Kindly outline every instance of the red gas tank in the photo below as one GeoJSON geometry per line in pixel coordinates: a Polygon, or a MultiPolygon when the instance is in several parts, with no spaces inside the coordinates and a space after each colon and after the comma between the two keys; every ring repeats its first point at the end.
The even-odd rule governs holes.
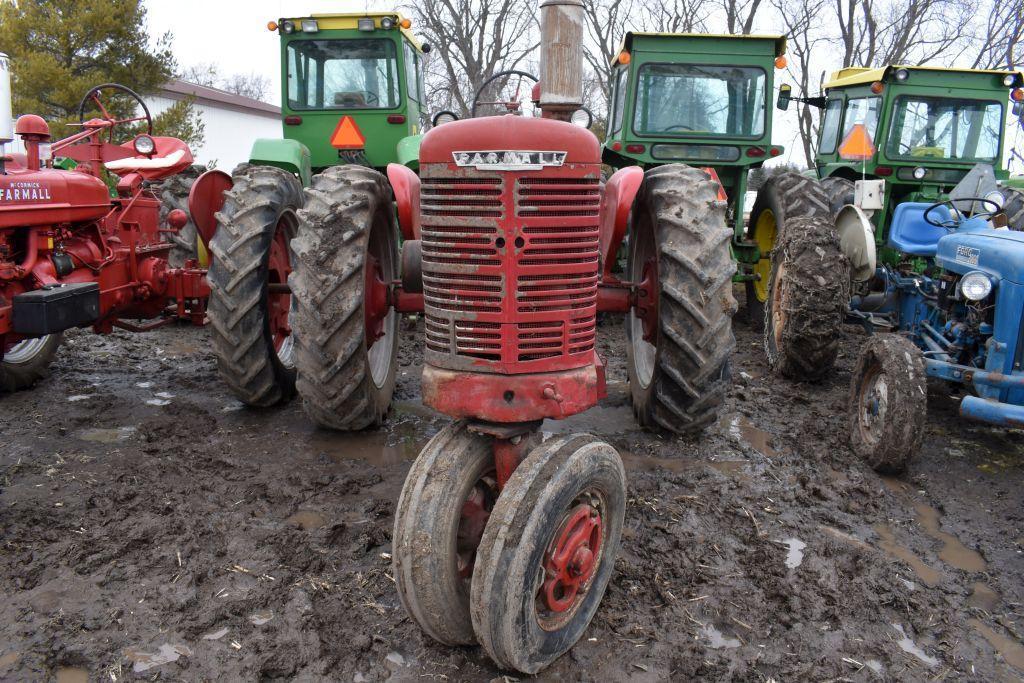
{"type": "Polygon", "coordinates": [[[111,200],[107,186],[99,179],[89,174],[70,171],[47,169],[34,171],[8,166],[5,173],[0,176],[0,228],[8,228],[94,220],[106,215],[111,210],[111,200]]]}
{"type": "Polygon", "coordinates": [[[446,413],[499,421],[517,421],[564,416],[587,408],[595,399],[594,374],[601,190],[599,143],[592,133],[564,121],[507,115],[454,122],[434,128],[424,136],[420,150],[422,264],[426,342],[423,400],[446,413]],[[529,396],[510,390],[507,378],[492,385],[483,375],[547,376],[551,386],[530,381],[529,396]],[[479,375],[469,392],[463,372],[479,375]],[[583,390],[577,394],[555,376],[562,372],[565,381],[583,390]]]}

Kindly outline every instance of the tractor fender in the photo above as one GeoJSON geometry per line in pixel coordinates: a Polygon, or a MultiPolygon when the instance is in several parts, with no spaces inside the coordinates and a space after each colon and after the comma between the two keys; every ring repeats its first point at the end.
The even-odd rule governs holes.
{"type": "Polygon", "coordinates": [[[638,166],[629,166],[616,171],[605,184],[601,207],[600,230],[600,244],[603,267],[603,280],[607,282],[611,279],[611,271],[614,264],[616,254],[621,245],[627,229],[632,205],[642,183],[644,175],[643,169],[638,166]]]}
{"type": "Polygon", "coordinates": [[[394,194],[399,222],[402,235],[404,240],[420,240],[420,181],[416,173],[406,166],[391,162],[387,167],[387,175],[394,194]]]}
{"type": "Polygon", "coordinates": [[[209,246],[217,227],[216,213],[221,210],[224,203],[224,192],[233,187],[233,181],[231,176],[223,171],[217,170],[209,170],[201,174],[193,183],[188,194],[188,207],[190,216],[195,226],[204,250],[209,255],[209,246]]]}
{"type": "Polygon", "coordinates": [[[298,175],[303,186],[310,187],[312,174],[310,150],[303,144],[295,140],[287,139],[279,139],[259,138],[254,141],[249,157],[249,163],[255,165],[274,166],[298,175]]]}
{"type": "Polygon", "coordinates": [[[400,140],[397,145],[396,152],[398,163],[411,169],[418,172],[420,143],[424,135],[418,134],[405,137],[400,140]]]}

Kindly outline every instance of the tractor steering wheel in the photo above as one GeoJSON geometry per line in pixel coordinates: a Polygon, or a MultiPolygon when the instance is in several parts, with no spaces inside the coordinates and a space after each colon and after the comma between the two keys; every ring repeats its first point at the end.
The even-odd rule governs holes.
{"type": "Polygon", "coordinates": [[[120,124],[146,120],[148,133],[151,137],[153,133],[153,119],[146,104],[139,94],[126,86],[115,83],[106,83],[94,87],[86,93],[79,107],[79,122],[84,124],[86,108],[91,102],[100,112],[104,121],[110,124],[110,133],[112,139],[113,128],[120,124]],[[144,116],[121,119],[115,117],[107,111],[100,97],[100,92],[107,89],[117,90],[127,94],[139,104],[144,112],[144,116]]]}
{"type": "Polygon", "coordinates": [[[991,216],[1002,211],[1002,206],[996,202],[990,199],[974,197],[964,197],[966,198],[951,199],[935,203],[928,207],[924,212],[923,217],[926,223],[933,226],[948,229],[957,228],[963,220],[962,215],[955,204],[962,202],[969,202],[973,205],[974,202],[979,202],[996,207],[994,211],[979,212],[972,215],[972,217],[991,216]],[[960,218],[952,218],[949,220],[936,220],[931,217],[932,212],[942,206],[948,206],[951,210],[951,216],[960,216],[960,218]]]}
{"type": "Polygon", "coordinates": [[[510,112],[521,110],[521,103],[519,99],[523,78],[529,79],[535,83],[540,82],[537,77],[527,72],[518,70],[504,70],[493,75],[484,82],[476,92],[472,103],[471,112],[471,116],[475,117],[477,113],[477,109],[479,105],[502,105],[510,112]],[[512,100],[499,100],[487,102],[480,102],[480,98],[489,85],[498,79],[511,77],[512,76],[519,76],[512,100]]]}

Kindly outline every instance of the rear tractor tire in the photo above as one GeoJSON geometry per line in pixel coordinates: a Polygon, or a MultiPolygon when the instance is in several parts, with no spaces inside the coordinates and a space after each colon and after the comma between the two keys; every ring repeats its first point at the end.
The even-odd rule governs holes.
{"type": "Polygon", "coordinates": [[[746,282],[746,319],[753,329],[761,330],[766,318],[766,310],[769,298],[768,285],[772,269],[771,254],[788,221],[795,218],[817,218],[831,223],[832,215],[829,197],[822,185],[816,179],[794,172],[783,172],[768,179],[758,192],[747,229],[747,237],[758,244],[761,256],[754,269],[757,280],[746,282]]]}
{"type": "Polygon", "coordinates": [[[861,352],[852,378],[849,398],[851,434],[851,446],[872,468],[881,473],[901,473],[919,449],[922,441],[927,413],[927,395],[925,367],[922,353],[909,339],[893,334],[878,334],[871,337],[861,352]]]}
{"type": "Polygon", "coordinates": [[[704,172],[681,164],[669,164],[647,171],[635,204],[633,226],[628,245],[628,279],[633,282],[647,281],[651,291],[643,295],[648,305],[639,305],[626,315],[627,337],[627,362],[633,410],[641,426],[682,434],[696,433],[716,420],[731,378],[729,359],[735,345],[731,322],[737,308],[731,284],[736,267],[730,252],[731,231],[725,223],[725,203],[717,200],[718,186],[704,172]],[[656,320],[649,309],[656,308],[656,320]]]}
{"type": "Polygon", "coordinates": [[[289,282],[296,305],[294,319],[298,389],[307,413],[318,425],[339,430],[357,430],[381,425],[391,407],[396,378],[399,315],[386,302],[382,287],[399,277],[398,232],[388,181],[378,172],[362,166],[346,165],[332,167],[314,177],[311,188],[307,188],[305,208],[299,212],[298,234],[292,245],[297,265],[289,282]]]}
{"type": "Polygon", "coordinates": [[[769,365],[773,370],[791,379],[807,381],[818,381],[831,371],[838,354],[840,336],[850,296],[850,263],[840,249],[838,237],[832,223],[818,218],[792,218],[788,222],[772,253],[772,269],[769,282],[770,306],[766,312],[764,335],[766,353],[769,365]]]}
{"type": "MultiPolygon", "coordinates": [[[[63,333],[56,333],[41,337],[25,339],[15,344],[5,352],[0,354],[0,393],[13,392],[31,387],[39,380],[48,376],[48,369],[62,341],[63,333]]],[[[0,340],[0,351],[2,351],[2,340],[0,340]]]]}
{"type": "Polygon", "coordinates": [[[234,187],[226,192],[223,208],[217,214],[218,226],[210,245],[214,257],[208,274],[211,291],[208,308],[215,352],[221,376],[240,400],[250,406],[267,407],[286,402],[294,396],[295,378],[292,337],[289,322],[292,297],[288,293],[271,292],[269,286],[286,284],[292,261],[289,243],[295,233],[298,220],[296,213],[302,202],[301,184],[293,175],[279,168],[264,166],[251,166],[234,176],[234,187]]]}
{"type": "Polygon", "coordinates": [[[1014,188],[1005,187],[1000,190],[1003,197],[1003,208],[1002,212],[1006,215],[1008,229],[1015,231],[1024,231],[1024,191],[1014,188]]]}
{"type": "Polygon", "coordinates": [[[854,199],[855,186],[854,182],[846,178],[835,176],[831,176],[819,181],[828,198],[831,213],[834,217],[841,211],[844,206],[853,203],[854,199]]]}

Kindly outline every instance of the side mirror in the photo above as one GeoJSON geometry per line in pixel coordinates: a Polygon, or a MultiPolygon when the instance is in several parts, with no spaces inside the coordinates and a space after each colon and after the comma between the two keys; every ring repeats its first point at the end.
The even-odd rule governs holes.
{"type": "Polygon", "coordinates": [[[784,111],[788,109],[791,99],[792,86],[783,83],[780,88],[776,105],[778,109],[784,111]]]}
{"type": "Polygon", "coordinates": [[[428,43],[423,43],[421,47],[422,47],[422,51],[425,55],[426,54],[432,51],[432,46],[428,43]]]}

